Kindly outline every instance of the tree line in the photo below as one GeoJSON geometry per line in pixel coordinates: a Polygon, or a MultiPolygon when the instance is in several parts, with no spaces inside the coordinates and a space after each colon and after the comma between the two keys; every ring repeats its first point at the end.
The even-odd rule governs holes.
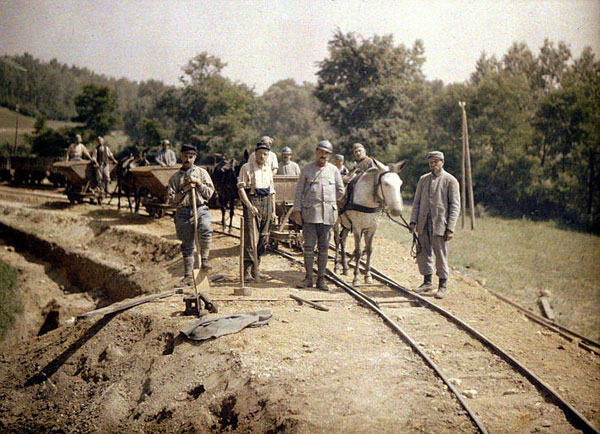
{"type": "Polygon", "coordinates": [[[109,78],[53,61],[45,64],[26,54],[9,58],[28,69],[26,74],[0,62],[0,104],[11,107],[17,104],[30,113],[81,122],[81,130],[94,134],[101,129],[123,128],[132,143],[145,147],[157,145],[161,138],[195,144],[204,155],[215,154],[238,156],[262,134],[274,136],[276,147],[291,146],[300,162],[310,160],[315,143],[327,137],[349,161],[353,142],[365,143],[370,155],[387,163],[407,158],[411,161],[403,174],[405,194],[413,193],[418,177],[428,170],[425,154],[434,148],[446,153],[446,168],[458,175],[461,158],[461,112],[457,102],[465,100],[468,117],[476,202],[502,215],[558,218],[596,232],[600,232],[600,172],[599,168],[600,134],[600,64],[589,46],[576,58],[566,44],[546,40],[536,53],[523,43],[514,43],[501,58],[482,53],[468,81],[450,84],[426,79],[421,68],[426,60],[423,43],[417,39],[411,46],[395,43],[391,35],[368,37],[337,31],[328,43],[328,56],[317,64],[317,83],[296,83],[293,79],[278,81],[259,96],[255,90],[223,76],[224,62],[208,53],[200,53],[183,67],[179,86],[168,86],[157,80],[137,82],[109,78]]]}

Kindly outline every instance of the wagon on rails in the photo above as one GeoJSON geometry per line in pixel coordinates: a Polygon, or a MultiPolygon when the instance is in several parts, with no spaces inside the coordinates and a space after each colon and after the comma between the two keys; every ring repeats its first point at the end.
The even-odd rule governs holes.
{"type": "Polygon", "coordinates": [[[287,243],[291,246],[297,246],[301,242],[299,237],[301,229],[292,219],[292,214],[296,185],[298,180],[298,176],[277,175],[274,178],[274,185],[276,193],[275,206],[276,222],[271,226],[270,237],[270,243],[274,248],[281,242],[287,243]]]}
{"type": "Polygon", "coordinates": [[[161,218],[169,211],[175,208],[168,204],[168,192],[167,190],[169,179],[179,170],[180,166],[176,166],[143,166],[131,168],[130,173],[134,178],[138,187],[138,193],[141,198],[141,202],[150,216],[157,218],[161,218]]]}
{"type": "Polygon", "coordinates": [[[44,157],[22,156],[8,156],[0,158],[0,180],[5,181],[13,181],[20,184],[39,184],[47,178],[53,184],[57,187],[66,184],[65,178],[53,168],[53,164],[59,160],[59,157],[44,157]]]}
{"type": "MultiPolygon", "coordinates": [[[[53,165],[54,170],[66,178],[66,186],[64,192],[71,203],[83,203],[86,198],[89,198],[91,203],[101,204],[103,199],[107,196],[107,192],[97,186],[95,179],[95,170],[92,162],[85,160],[80,160],[76,161],[67,161],[55,162],[53,165]]],[[[115,167],[111,165],[111,171],[115,167]]]]}

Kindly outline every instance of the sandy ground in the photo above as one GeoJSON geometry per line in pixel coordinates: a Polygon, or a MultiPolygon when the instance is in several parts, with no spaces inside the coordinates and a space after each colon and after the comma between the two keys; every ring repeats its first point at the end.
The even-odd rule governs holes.
{"type": "MultiPolygon", "coordinates": [[[[171,219],[156,220],[87,204],[72,207],[44,196],[17,203],[15,196],[0,195],[1,259],[18,269],[24,310],[0,350],[0,426],[3,432],[399,432],[473,432],[477,431],[454,396],[413,351],[377,317],[338,289],[326,293],[292,289],[302,275],[300,267],[279,256],[266,255],[262,269],[270,278],[266,283],[252,284],[252,295],[243,298],[232,295],[238,282],[237,240],[216,234],[211,255],[212,275],[223,275],[207,292],[223,314],[267,309],[274,315],[268,325],[200,343],[181,338],[178,330],[195,320],[181,315],[184,305],[180,294],[111,316],[73,322],[73,316],[131,296],[170,289],[181,274],[181,260],[171,219]],[[289,293],[320,301],[331,310],[325,313],[291,300],[289,293]]],[[[478,391],[468,401],[492,432],[576,432],[558,408],[484,349],[422,308],[403,302],[384,307],[413,336],[463,392],[478,391]]],[[[455,272],[449,297],[439,303],[477,328],[527,366],[559,392],[589,419],[599,425],[600,359],[534,323],[494,297],[475,282],[455,272]]],[[[420,281],[406,247],[378,238],[375,258],[374,265],[408,287],[420,281]]],[[[401,299],[399,294],[378,285],[360,287],[367,294],[378,299],[401,299]]]]}

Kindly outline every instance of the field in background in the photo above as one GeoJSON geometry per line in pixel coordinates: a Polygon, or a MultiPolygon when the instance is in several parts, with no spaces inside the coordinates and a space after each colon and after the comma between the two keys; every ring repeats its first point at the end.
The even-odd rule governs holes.
{"type": "MultiPolygon", "coordinates": [[[[14,145],[15,135],[15,128],[16,112],[4,107],[0,107],[0,146],[4,145],[8,143],[11,150],[14,145]]],[[[19,147],[28,146],[25,140],[25,134],[32,135],[36,118],[19,114],[19,127],[17,141],[19,147]]],[[[115,154],[126,145],[128,138],[122,131],[114,131],[104,138],[115,154]]],[[[45,123],[49,128],[57,129],[65,126],[70,127],[77,125],[76,123],[63,121],[49,120],[45,123]]],[[[95,144],[85,143],[90,151],[95,144]]]]}
{"type": "MultiPolygon", "coordinates": [[[[536,222],[524,219],[507,219],[495,217],[477,218],[475,231],[460,228],[460,219],[455,237],[450,243],[449,263],[452,267],[467,275],[476,279],[484,286],[499,292],[539,313],[538,296],[541,289],[550,290],[551,299],[559,321],[582,331],[597,340],[600,336],[600,237],[588,234],[562,229],[552,222],[536,222]]],[[[412,237],[407,230],[396,225],[384,217],[378,235],[400,242],[410,248],[412,237]]],[[[408,206],[403,213],[408,221],[411,212],[408,206]]],[[[467,220],[466,228],[470,227],[467,220]]]]}

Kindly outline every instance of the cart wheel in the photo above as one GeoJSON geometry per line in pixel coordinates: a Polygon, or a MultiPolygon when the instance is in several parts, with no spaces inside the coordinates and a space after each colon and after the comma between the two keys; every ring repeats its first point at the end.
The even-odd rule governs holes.
{"type": "Polygon", "coordinates": [[[164,215],[164,209],[160,208],[156,208],[154,214],[154,218],[159,219],[163,217],[164,215]]]}
{"type": "Polygon", "coordinates": [[[154,217],[155,215],[155,208],[153,207],[147,207],[147,211],[150,217],[154,217]]]}
{"type": "Polygon", "coordinates": [[[76,200],[78,204],[82,204],[84,201],[84,197],[80,197],[82,196],[78,197],[77,196],[76,200]]]}
{"type": "Polygon", "coordinates": [[[67,194],[67,197],[71,205],[75,204],[76,199],[74,195],[70,194],[67,194]]]}

